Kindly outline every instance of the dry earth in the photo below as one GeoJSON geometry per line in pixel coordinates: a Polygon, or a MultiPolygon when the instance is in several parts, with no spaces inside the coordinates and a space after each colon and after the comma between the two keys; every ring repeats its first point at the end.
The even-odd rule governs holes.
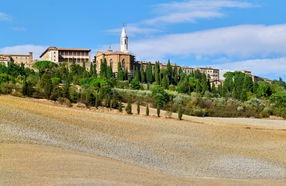
{"type": "MultiPolygon", "coordinates": [[[[104,185],[286,185],[286,120],[272,120],[209,118],[201,118],[184,116],[184,120],[158,118],[154,116],[133,115],[120,114],[115,111],[108,112],[74,108],[68,108],[56,105],[49,101],[0,95],[0,185],[91,185],[95,184],[104,185]]],[[[152,108],[150,112],[154,115],[155,111],[152,108]]],[[[145,112],[143,106],[141,112],[145,112]]]]}

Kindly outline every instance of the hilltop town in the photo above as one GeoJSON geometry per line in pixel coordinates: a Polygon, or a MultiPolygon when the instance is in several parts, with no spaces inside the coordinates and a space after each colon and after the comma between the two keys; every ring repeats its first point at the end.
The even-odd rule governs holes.
{"type": "MultiPolygon", "coordinates": [[[[135,69],[139,69],[142,65],[145,71],[149,63],[154,71],[155,67],[155,62],[135,61],[136,56],[128,51],[128,38],[125,27],[123,26],[120,41],[120,51],[106,50],[108,51],[98,51],[92,60],[91,49],[73,48],[69,48],[49,47],[40,55],[40,61],[50,61],[59,64],[66,63],[70,65],[73,61],[82,66],[85,62],[85,66],[88,71],[90,70],[90,63],[96,66],[98,75],[100,72],[101,63],[106,60],[108,66],[111,66],[112,72],[116,75],[118,72],[118,62],[120,62],[122,67],[125,72],[126,69],[131,77],[135,69]]],[[[202,73],[206,74],[207,79],[217,87],[222,84],[225,78],[222,76],[228,71],[224,70],[216,69],[209,67],[200,67],[180,66],[174,63],[171,63],[172,68],[177,67],[178,71],[177,72],[178,74],[180,68],[186,75],[190,75],[192,73],[197,70],[202,73]]],[[[39,60],[34,60],[33,56],[33,52],[28,52],[30,53],[26,55],[20,54],[0,54],[0,63],[4,63],[6,66],[11,62],[19,65],[24,64],[25,67],[32,68],[35,63],[39,60]]],[[[271,80],[251,74],[251,72],[247,70],[237,70],[250,76],[251,76],[253,81],[263,81],[271,83],[271,80]]],[[[160,69],[167,69],[167,63],[160,63],[160,69]]]]}

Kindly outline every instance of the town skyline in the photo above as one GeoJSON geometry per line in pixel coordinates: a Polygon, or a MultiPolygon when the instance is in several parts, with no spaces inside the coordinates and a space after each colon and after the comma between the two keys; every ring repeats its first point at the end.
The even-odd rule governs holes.
{"type": "Polygon", "coordinates": [[[115,1],[101,2],[86,1],[82,4],[75,6],[76,0],[67,5],[65,0],[56,4],[56,1],[47,1],[46,6],[50,13],[46,16],[41,14],[40,7],[44,4],[30,0],[28,5],[20,1],[6,1],[0,11],[0,23],[3,33],[1,37],[0,53],[17,53],[26,54],[33,51],[36,59],[49,46],[72,48],[85,48],[92,49],[91,60],[98,50],[108,50],[110,45],[112,50],[119,50],[119,38],[122,25],[125,24],[129,38],[129,46],[130,52],[134,53],[137,61],[158,61],[165,63],[168,59],[181,66],[202,67],[209,66],[220,69],[229,70],[248,70],[257,75],[272,79],[286,78],[286,57],[285,44],[286,29],[284,24],[282,7],[283,1],[276,1],[271,3],[264,1],[204,1],[198,0],[194,1],[164,1],[137,3],[129,1],[119,2],[115,1]],[[64,14],[61,10],[64,6],[77,13],[64,14]],[[116,8],[129,11],[115,12],[116,8]],[[13,10],[9,4],[16,4],[13,10]],[[82,11],[83,6],[89,11],[82,11]],[[103,7],[100,10],[94,7],[103,7]],[[141,7],[134,10],[135,6],[141,7]],[[19,7],[26,7],[24,10],[19,7]],[[110,8],[110,4],[115,5],[110,8]],[[271,16],[265,15],[271,13],[271,16]]]}

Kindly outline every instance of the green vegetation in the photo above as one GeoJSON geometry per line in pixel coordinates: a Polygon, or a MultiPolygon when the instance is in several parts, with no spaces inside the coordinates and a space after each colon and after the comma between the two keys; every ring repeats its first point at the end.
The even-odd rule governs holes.
{"type": "Polygon", "coordinates": [[[24,68],[24,65],[18,65],[11,63],[7,66],[0,64],[0,94],[11,94],[17,96],[25,96],[37,98],[46,98],[60,103],[69,106],[73,103],[82,103],[89,107],[98,107],[103,106],[112,109],[118,109],[121,113],[123,109],[123,103],[128,103],[125,109],[128,114],[132,114],[131,104],[137,103],[137,113],[140,114],[140,105],[146,106],[146,115],[149,116],[149,106],[153,108],[157,108],[157,115],[160,116],[160,109],[178,113],[178,118],[182,119],[183,114],[189,115],[200,116],[241,117],[267,117],[271,115],[280,116],[286,118],[286,83],[281,79],[272,81],[271,84],[263,81],[253,82],[251,77],[241,72],[229,72],[225,74],[225,80],[223,84],[216,87],[214,83],[209,81],[205,74],[195,71],[188,75],[176,66],[172,66],[169,60],[166,69],[160,69],[160,63],[156,62],[153,68],[150,62],[146,67],[140,66],[133,66],[133,76],[123,69],[120,62],[118,62],[118,74],[112,74],[112,67],[107,65],[105,58],[101,63],[99,72],[96,68],[96,64],[91,63],[87,72],[84,62],[81,66],[73,61],[70,65],[66,63],[58,65],[50,61],[41,61],[37,62],[33,65],[33,69],[24,68]]]}

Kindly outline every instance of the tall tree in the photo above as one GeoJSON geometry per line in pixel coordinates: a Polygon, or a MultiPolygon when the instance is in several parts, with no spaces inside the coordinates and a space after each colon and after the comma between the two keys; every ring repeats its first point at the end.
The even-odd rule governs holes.
{"type": "Polygon", "coordinates": [[[105,57],[103,61],[101,59],[100,73],[100,77],[105,78],[107,77],[107,62],[105,57]]]}
{"type": "Polygon", "coordinates": [[[156,85],[160,85],[160,64],[161,63],[157,62],[155,64],[155,73],[154,71],[155,75],[154,73],[156,85]]]}
{"type": "Polygon", "coordinates": [[[172,68],[170,61],[171,60],[168,60],[167,67],[168,73],[168,77],[171,83],[173,82],[173,78],[172,80],[173,77],[173,73],[172,68]]]}
{"type": "Polygon", "coordinates": [[[90,63],[90,76],[92,76],[94,74],[93,69],[93,63],[90,63]]]}
{"type": "Polygon", "coordinates": [[[152,83],[153,80],[152,69],[151,63],[148,63],[146,73],[146,78],[148,83],[152,83]]]}
{"type": "Polygon", "coordinates": [[[175,84],[175,86],[178,82],[178,70],[176,64],[173,70],[173,84],[175,84]]]}
{"type": "Polygon", "coordinates": [[[121,81],[125,80],[124,79],[124,76],[122,67],[121,66],[121,62],[118,62],[118,70],[117,79],[121,81]]]}
{"type": "Polygon", "coordinates": [[[140,78],[142,79],[140,79],[143,84],[145,81],[145,74],[144,70],[143,65],[140,65],[140,78]]]}
{"type": "Polygon", "coordinates": [[[162,87],[165,89],[169,89],[169,81],[168,74],[164,74],[163,76],[164,76],[162,80],[162,87]]]}

